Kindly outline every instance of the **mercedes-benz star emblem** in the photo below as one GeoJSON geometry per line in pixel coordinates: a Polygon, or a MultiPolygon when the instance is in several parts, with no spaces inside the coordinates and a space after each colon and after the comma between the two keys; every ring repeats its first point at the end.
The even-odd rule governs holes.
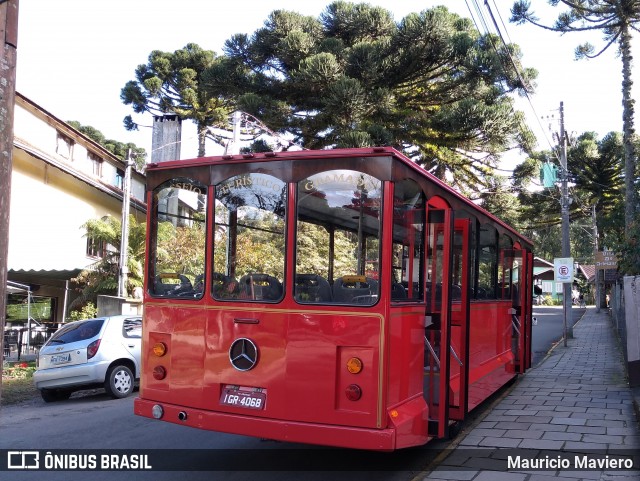
{"type": "Polygon", "coordinates": [[[234,341],[229,349],[229,359],[234,368],[240,371],[247,371],[253,368],[258,363],[258,348],[250,339],[244,338],[239,338],[234,341]]]}

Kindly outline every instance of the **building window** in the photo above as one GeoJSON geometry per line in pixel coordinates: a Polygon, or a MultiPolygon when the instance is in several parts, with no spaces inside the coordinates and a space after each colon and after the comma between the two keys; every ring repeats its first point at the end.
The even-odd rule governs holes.
{"type": "Polygon", "coordinates": [[[86,252],[87,256],[95,258],[103,258],[106,253],[106,246],[104,241],[99,240],[89,237],[88,236],[87,241],[86,252]]]}
{"type": "Polygon", "coordinates": [[[98,156],[97,155],[90,152],[88,152],[88,158],[91,163],[92,167],[92,172],[95,176],[100,177],[102,177],[102,169],[103,159],[98,156]]]}
{"type": "Polygon", "coordinates": [[[124,176],[124,172],[122,170],[118,169],[116,171],[115,182],[115,186],[120,189],[123,189],[124,176]]]}
{"type": "Polygon", "coordinates": [[[57,138],[56,153],[61,156],[70,160],[72,160],[73,156],[73,147],[75,143],[71,138],[59,132],[57,134],[57,138]]]}

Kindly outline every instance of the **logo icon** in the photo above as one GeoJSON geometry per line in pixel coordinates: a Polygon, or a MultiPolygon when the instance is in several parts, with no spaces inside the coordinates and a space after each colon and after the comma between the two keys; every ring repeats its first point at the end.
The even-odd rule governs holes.
{"type": "Polygon", "coordinates": [[[246,338],[239,338],[233,342],[229,350],[229,359],[234,368],[240,371],[247,371],[253,368],[258,363],[258,349],[254,342],[246,338]]]}
{"type": "Polygon", "coordinates": [[[18,469],[22,470],[27,469],[39,469],[40,466],[39,461],[39,451],[7,451],[7,469],[18,469]]]}

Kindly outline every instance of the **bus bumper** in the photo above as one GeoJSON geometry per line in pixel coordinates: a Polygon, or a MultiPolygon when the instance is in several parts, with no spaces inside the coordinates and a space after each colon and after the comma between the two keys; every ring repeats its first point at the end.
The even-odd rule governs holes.
{"type": "Polygon", "coordinates": [[[161,406],[163,414],[159,420],[201,429],[270,439],[288,442],[314,444],[348,448],[389,451],[397,449],[396,440],[396,429],[392,428],[380,429],[371,429],[354,427],[308,423],[270,419],[220,412],[187,408],[170,404],[138,398],[134,402],[134,411],[136,415],[154,419],[152,408],[157,405],[161,406]]]}

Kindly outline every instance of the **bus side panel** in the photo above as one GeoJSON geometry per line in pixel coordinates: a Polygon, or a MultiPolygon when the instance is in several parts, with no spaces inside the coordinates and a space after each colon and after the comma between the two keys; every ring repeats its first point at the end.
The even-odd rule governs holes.
{"type": "Polygon", "coordinates": [[[511,348],[512,327],[510,313],[511,301],[480,301],[471,303],[470,322],[469,368],[469,393],[468,402],[470,411],[515,376],[513,367],[514,357],[511,348]]]}

